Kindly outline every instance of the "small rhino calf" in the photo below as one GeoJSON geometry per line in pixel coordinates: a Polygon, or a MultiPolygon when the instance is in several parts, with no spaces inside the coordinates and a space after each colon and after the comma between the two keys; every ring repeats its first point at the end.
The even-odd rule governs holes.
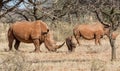
{"type": "Polygon", "coordinates": [[[66,38],[66,44],[68,48],[69,53],[70,52],[75,51],[75,50],[77,43],[77,42],[74,36],[70,36],[66,38]]]}

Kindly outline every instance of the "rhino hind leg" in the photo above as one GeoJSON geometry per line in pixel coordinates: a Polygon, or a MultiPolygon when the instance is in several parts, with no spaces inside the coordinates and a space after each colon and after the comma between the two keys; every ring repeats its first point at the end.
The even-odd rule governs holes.
{"type": "Polygon", "coordinates": [[[13,42],[15,38],[14,38],[13,34],[9,28],[8,35],[8,41],[9,51],[13,49],[12,48],[13,42]]]}
{"type": "Polygon", "coordinates": [[[17,40],[16,39],[14,47],[17,51],[20,44],[20,42],[21,41],[17,40]]]}
{"type": "Polygon", "coordinates": [[[14,39],[15,38],[10,37],[12,38],[8,38],[8,39],[9,44],[8,42],[9,50],[12,50],[12,46],[14,39]]]}
{"type": "Polygon", "coordinates": [[[98,45],[98,44],[101,45],[100,40],[100,36],[96,36],[95,40],[95,44],[98,45]]]}

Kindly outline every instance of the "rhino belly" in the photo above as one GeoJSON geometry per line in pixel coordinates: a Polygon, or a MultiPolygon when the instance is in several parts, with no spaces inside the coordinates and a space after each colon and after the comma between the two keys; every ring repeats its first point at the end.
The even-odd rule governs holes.
{"type": "Polygon", "coordinates": [[[20,41],[26,43],[32,43],[32,39],[27,39],[17,35],[15,35],[15,38],[20,41]]]}
{"type": "Polygon", "coordinates": [[[23,33],[19,32],[15,32],[13,33],[15,38],[16,39],[22,42],[27,43],[32,43],[32,38],[31,40],[30,34],[23,33]]]}
{"type": "Polygon", "coordinates": [[[94,34],[89,34],[85,33],[87,34],[81,34],[81,36],[85,39],[90,40],[94,39],[94,34]]]}

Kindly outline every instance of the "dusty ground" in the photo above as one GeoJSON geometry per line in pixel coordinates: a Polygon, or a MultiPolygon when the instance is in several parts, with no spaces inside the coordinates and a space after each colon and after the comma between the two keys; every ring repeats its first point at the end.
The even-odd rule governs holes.
{"type": "MultiPolygon", "coordinates": [[[[6,37],[6,34],[1,32],[0,37],[0,71],[120,71],[120,47],[119,49],[120,43],[120,35],[117,37],[116,44],[115,43],[117,50],[117,58],[116,60],[112,62],[110,61],[111,57],[111,50],[108,39],[102,39],[101,41],[102,45],[95,45],[94,40],[81,40],[81,46],[77,46],[77,49],[76,47],[75,52],[69,53],[67,49],[66,45],[65,45],[56,52],[49,52],[44,46],[44,44],[42,44],[40,49],[41,49],[42,52],[38,53],[29,53],[34,50],[34,48],[33,44],[28,44],[22,43],[20,46],[20,50],[24,51],[22,52],[16,52],[13,47],[13,51],[7,52],[4,50],[8,49],[7,43],[8,44],[6,37]]],[[[62,42],[58,42],[58,44],[60,43],[62,42]]]]}
{"type": "Polygon", "coordinates": [[[99,46],[94,45],[94,41],[81,40],[83,41],[81,43],[82,45],[76,48],[75,52],[71,53],[68,52],[66,45],[65,45],[56,52],[51,52],[47,51],[47,50],[44,46],[44,44],[42,44],[41,49],[42,52],[38,53],[31,53],[29,52],[34,50],[34,48],[33,44],[26,44],[22,43],[20,47],[20,51],[21,50],[25,52],[17,52],[14,50],[10,52],[5,52],[5,49],[8,49],[7,42],[1,42],[0,45],[0,70],[5,71],[5,70],[8,71],[8,70],[13,71],[15,70],[20,71],[54,71],[120,71],[120,53],[119,42],[120,40],[118,36],[118,39],[116,43],[117,49],[117,60],[112,62],[110,61],[111,55],[110,51],[111,51],[108,41],[108,40],[103,39],[102,42],[102,44],[103,45],[99,46]]]}

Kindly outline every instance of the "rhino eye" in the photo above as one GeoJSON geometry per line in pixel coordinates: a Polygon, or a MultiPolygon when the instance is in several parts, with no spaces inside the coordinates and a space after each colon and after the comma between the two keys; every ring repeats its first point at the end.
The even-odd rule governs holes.
{"type": "Polygon", "coordinates": [[[46,32],[42,32],[42,35],[48,34],[49,30],[48,28],[46,32]]]}
{"type": "Polygon", "coordinates": [[[49,32],[49,29],[47,29],[47,32],[49,32]]]}
{"type": "Polygon", "coordinates": [[[49,32],[42,32],[42,35],[44,35],[48,33],[49,32]]]}

